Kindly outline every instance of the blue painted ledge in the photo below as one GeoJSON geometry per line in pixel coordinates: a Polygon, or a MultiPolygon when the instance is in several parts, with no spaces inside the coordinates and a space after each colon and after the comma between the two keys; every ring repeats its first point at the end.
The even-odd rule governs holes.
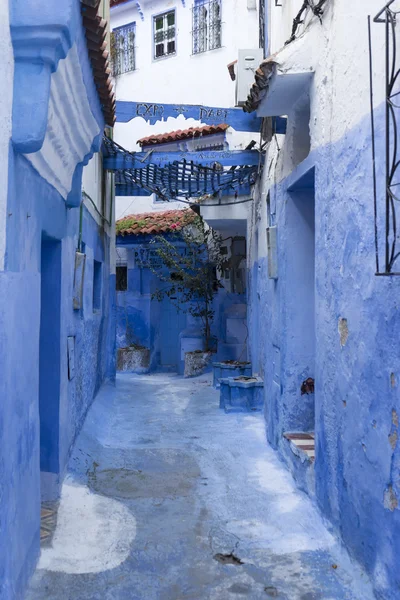
{"type": "Polygon", "coordinates": [[[213,387],[216,389],[220,389],[220,378],[232,378],[242,376],[251,376],[252,372],[252,368],[250,362],[239,364],[223,362],[214,362],[213,365],[213,387]]]}
{"type": "Polygon", "coordinates": [[[315,158],[314,154],[309,154],[291,173],[286,179],[286,188],[288,192],[294,192],[314,189],[315,165],[315,158]]]}
{"type": "Polygon", "coordinates": [[[233,378],[224,378],[220,379],[220,408],[224,409],[226,413],[248,412],[261,411],[263,404],[263,380],[256,376],[248,378],[244,376],[233,378]]]}

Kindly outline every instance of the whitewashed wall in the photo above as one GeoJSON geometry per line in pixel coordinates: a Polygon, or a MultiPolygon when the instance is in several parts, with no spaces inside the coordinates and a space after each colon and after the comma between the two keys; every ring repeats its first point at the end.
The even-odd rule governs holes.
{"type": "MultiPolygon", "coordinates": [[[[297,14],[302,2],[295,0],[284,2],[282,7],[275,7],[275,0],[269,0],[269,29],[273,32],[270,49],[278,64],[278,72],[314,72],[313,80],[309,90],[311,115],[309,125],[311,151],[325,144],[339,140],[364,117],[370,113],[370,96],[367,14],[374,16],[384,4],[373,0],[356,0],[350,4],[344,0],[328,0],[325,5],[322,23],[308,11],[302,24],[297,31],[296,40],[283,48],[284,43],[290,36],[293,19],[297,14]],[[357,14],[363,18],[353,18],[357,14]]],[[[278,144],[271,144],[268,150],[267,162],[279,153],[278,166],[274,175],[274,184],[285,177],[297,166],[291,146],[294,131],[292,126],[296,121],[296,101],[301,98],[293,98],[293,111],[288,117],[288,130],[286,136],[278,136],[278,144]]],[[[383,72],[384,56],[384,27],[372,25],[374,66],[374,104],[378,107],[384,100],[383,72]]],[[[262,115],[262,104],[257,114],[262,115]]],[[[400,7],[400,2],[396,0],[396,5],[400,7]]]]}
{"type": "Polygon", "coordinates": [[[258,19],[256,10],[248,10],[246,0],[222,0],[222,48],[198,54],[192,56],[192,1],[187,0],[184,7],[181,0],[141,0],[144,17],[143,22],[133,1],[113,8],[111,12],[112,29],[136,21],[136,70],[118,77],[116,89],[118,99],[167,103],[185,103],[228,106],[234,106],[234,91],[227,68],[227,64],[237,59],[237,49],[258,47],[258,19]],[[171,9],[176,9],[177,43],[177,55],[153,60],[153,39],[152,16],[171,9]]]}
{"type": "Polygon", "coordinates": [[[6,242],[7,197],[8,191],[8,160],[12,126],[13,75],[14,69],[14,63],[9,24],[9,11],[8,2],[0,2],[0,41],[1,71],[4,84],[0,96],[0,129],[1,133],[0,142],[0,179],[1,183],[0,190],[0,271],[4,269],[4,262],[6,242]]]}
{"type": "MultiPolygon", "coordinates": [[[[231,107],[235,106],[235,85],[230,78],[227,65],[237,59],[238,49],[258,47],[258,16],[256,3],[249,0],[222,0],[222,48],[192,55],[192,0],[186,0],[184,7],[181,0],[142,0],[141,5],[144,15],[143,22],[134,1],[111,9],[111,25],[113,29],[132,22],[136,22],[136,70],[119,76],[116,80],[116,90],[117,100],[168,103],[202,104],[212,106],[231,107]],[[176,41],[177,55],[153,60],[153,31],[152,16],[174,8],[176,12],[177,36],[176,41]]],[[[150,125],[140,118],[133,119],[128,123],[116,123],[114,130],[114,140],[127,149],[133,151],[140,151],[137,140],[150,134],[185,129],[202,125],[198,120],[186,119],[181,115],[176,118],[150,125]]],[[[116,219],[127,213],[165,209],[165,205],[154,204],[153,197],[129,198],[116,197],[116,219]]],[[[227,139],[231,150],[245,147],[256,134],[245,134],[228,130],[227,139]]],[[[168,203],[167,208],[186,207],[180,203],[168,203]]]]}
{"type": "Polygon", "coordinates": [[[274,53],[284,46],[285,42],[290,38],[293,20],[303,4],[303,0],[284,0],[280,1],[281,6],[276,6],[275,0],[269,1],[268,18],[268,33],[270,45],[270,54],[274,53]]]}
{"type": "Polygon", "coordinates": [[[96,153],[89,162],[87,166],[83,169],[82,186],[83,192],[89,196],[100,212],[102,209],[102,161],[100,153],[96,153]]]}

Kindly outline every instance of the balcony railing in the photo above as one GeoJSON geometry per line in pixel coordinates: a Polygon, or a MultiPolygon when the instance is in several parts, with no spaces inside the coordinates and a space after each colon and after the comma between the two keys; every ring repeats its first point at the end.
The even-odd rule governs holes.
{"type": "Polygon", "coordinates": [[[376,137],[375,132],[382,129],[377,121],[381,116],[374,108],[373,54],[371,30],[371,21],[369,17],[369,28],[371,107],[374,203],[376,267],[376,275],[400,275],[400,243],[397,225],[400,220],[400,162],[399,135],[400,85],[400,59],[397,51],[399,40],[399,26],[397,22],[400,11],[394,8],[395,0],[390,0],[374,18],[374,22],[384,27],[385,43],[385,75],[384,84],[385,88],[384,124],[384,138],[382,150],[377,148],[383,139],[376,137]],[[376,157],[384,155],[384,188],[381,174],[382,170],[378,168],[376,157]]]}

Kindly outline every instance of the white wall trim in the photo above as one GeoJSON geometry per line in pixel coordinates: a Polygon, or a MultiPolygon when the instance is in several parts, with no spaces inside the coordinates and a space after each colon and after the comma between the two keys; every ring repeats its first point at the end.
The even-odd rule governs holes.
{"type": "Polygon", "coordinates": [[[59,192],[65,200],[71,190],[73,175],[76,167],[90,151],[94,139],[100,132],[100,128],[91,111],[83,79],[76,45],[73,45],[66,58],[60,61],[57,71],[52,74],[47,127],[45,138],[42,148],[38,152],[24,155],[41,176],[59,192]]]}
{"type": "Polygon", "coordinates": [[[6,246],[6,227],[7,217],[8,183],[9,153],[11,134],[12,136],[12,123],[13,83],[14,64],[13,51],[10,33],[9,12],[9,7],[8,2],[0,3],[0,52],[2,64],[2,73],[4,85],[0,97],[0,129],[2,133],[0,141],[0,178],[1,182],[0,191],[0,271],[4,270],[4,266],[6,246]]]}

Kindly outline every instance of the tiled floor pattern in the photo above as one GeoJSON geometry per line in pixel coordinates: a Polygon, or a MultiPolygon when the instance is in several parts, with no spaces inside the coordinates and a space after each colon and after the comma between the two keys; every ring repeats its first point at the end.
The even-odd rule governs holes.
{"type": "Polygon", "coordinates": [[[305,453],[310,460],[313,461],[315,460],[315,433],[284,433],[284,437],[299,450],[305,453]]]}
{"type": "Polygon", "coordinates": [[[51,544],[52,539],[56,526],[57,522],[57,518],[58,502],[43,502],[41,506],[41,525],[40,532],[41,546],[46,546],[51,544]]]}

